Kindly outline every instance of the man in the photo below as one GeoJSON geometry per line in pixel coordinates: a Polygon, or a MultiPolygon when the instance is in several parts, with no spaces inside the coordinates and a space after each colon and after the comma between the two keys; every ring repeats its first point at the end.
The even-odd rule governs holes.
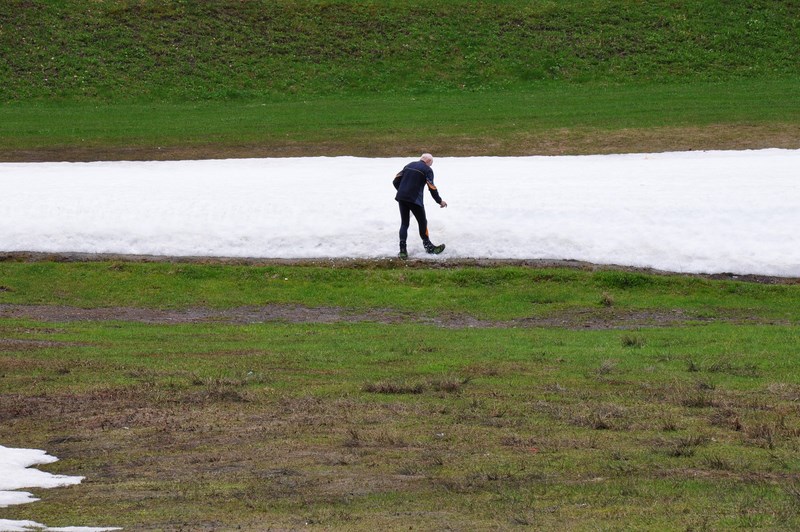
{"type": "Polygon", "coordinates": [[[395,199],[399,202],[401,225],[399,233],[400,243],[400,249],[399,258],[404,259],[408,257],[406,242],[408,229],[410,224],[410,212],[416,218],[423,243],[426,252],[432,254],[440,254],[445,248],[445,244],[435,245],[430,241],[427,226],[427,220],[423,203],[424,189],[427,186],[434,200],[443,208],[447,207],[447,203],[442,200],[433,182],[434,176],[432,169],[433,159],[432,154],[424,153],[419,160],[408,164],[394,177],[393,184],[397,192],[395,199]]]}

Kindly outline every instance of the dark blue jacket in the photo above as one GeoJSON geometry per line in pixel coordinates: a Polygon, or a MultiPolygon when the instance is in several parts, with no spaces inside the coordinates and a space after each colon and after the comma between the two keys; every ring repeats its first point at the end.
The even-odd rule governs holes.
{"type": "Polygon", "coordinates": [[[425,186],[427,186],[435,202],[440,204],[442,200],[437,189],[434,185],[434,175],[432,169],[422,161],[415,161],[405,166],[396,176],[392,182],[397,192],[395,199],[398,201],[406,201],[423,207],[423,195],[425,186]]]}

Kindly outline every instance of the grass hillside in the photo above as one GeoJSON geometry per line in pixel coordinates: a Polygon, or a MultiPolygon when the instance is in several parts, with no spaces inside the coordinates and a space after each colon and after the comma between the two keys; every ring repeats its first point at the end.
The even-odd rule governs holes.
{"type": "Polygon", "coordinates": [[[528,87],[540,81],[630,83],[796,77],[800,74],[800,4],[794,2],[664,1],[526,1],[478,2],[462,0],[416,1],[302,1],[282,0],[183,2],[113,0],[94,2],[9,0],[0,6],[0,48],[4,60],[0,72],[0,98],[5,101],[58,98],[177,100],[227,99],[302,94],[420,92],[528,87]]]}
{"type": "Polygon", "coordinates": [[[800,102],[791,96],[800,92],[800,6],[797,2],[700,0],[674,1],[417,1],[161,1],[7,0],[0,6],[0,160],[127,158],[178,158],[280,155],[395,155],[430,150],[440,155],[512,155],[732,148],[797,147],[800,134],[800,102]]]}

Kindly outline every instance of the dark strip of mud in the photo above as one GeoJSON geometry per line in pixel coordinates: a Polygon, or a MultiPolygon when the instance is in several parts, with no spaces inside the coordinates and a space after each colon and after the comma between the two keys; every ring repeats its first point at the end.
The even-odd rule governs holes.
{"type": "Polygon", "coordinates": [[[167,310],[131,307],[82,308],[56,305],[24,305],[0,304],[0,319],[29,319],[38,321],[59,323],[80,321],[97,322],[115,321],[154,324],[184,324],[207,323],[238,324],[283,323],[302,323],[325,324],[340,323],[419,324],[447,328],[562,328],[576,330],[638,329],[642,328],[679,326],[717,321],[737,323],[753,323],[777,325],[791,325],[787,322],[768,321],[760,318],[729,313],[713,317],[700,317],[680,309],[627,310],[608,308],[593,309],[589,308],[564,310],[541,317],[529,317],[499,321],[483,320],[465,314],[449,313],[422,317],[415,313],[386,309],[355,310],[336,307],[307,307],[299,305],[272,304],[263,306],[247,306],[228,309],[215,309],[200,307],[178,310],[167,310]]]}

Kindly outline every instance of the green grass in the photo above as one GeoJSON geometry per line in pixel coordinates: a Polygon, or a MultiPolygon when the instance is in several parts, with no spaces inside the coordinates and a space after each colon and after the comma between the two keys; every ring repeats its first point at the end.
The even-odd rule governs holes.
{"type": "Polygon", "coordinates": [[[677,309],[686,311],[691,319],[727,317],[797,321],[800,315],[796,302],[800,294],[800,287],[795,284],[773,285],[712,280],[674,275],[654,275],[616,270],[544,269],[517,267],[454,267],[441,270],[400,266],[388,262],[362,263],[334,266],[233,266],[161,263],[141,264],[120,262],[58,263],[0,262],[0,303],[21,304],[71,305],[90,308],[122,306],[182,309],[198,306],[220,309],[269,303],[300,304],[312,307],[342,307],[356,310],[389,309],[429,316],[452,313],[490,320],[512,320],[531,316],[546,317],[549,313],[589,308],[598,312],[618,310],[677,309]],[[602,303],[606,295],[613,301],[609,309],[602,303]]]}
{"type": "Polygon", "coordinates": [[[721,125],[748,138],[747,128],[783,128],[800,122],[800,105],[789,95],[800,91],[800,81],[738,81],[676,85],[563,85],[548,82],[522,91],[507,90],[489,93],[457,92],[423,96],[389,95],[359,97],[329,96],[305,100],[215,101],[176,104],[93,103],[68,101],[7,104],[0,108],[0,138],[4,150],[77,148],[116,150],[124,158],[124,148],[142,148],[158,159],[160,150],[191,146],[201,149],[232,150],[242,146],[268,146],[277,154],[282,150],[314,150],[339,154],[394,155],[405,152],[414,153],[432,145],[441,154],[528,153],[544,149],[544,143],[562,141],[561,151],[598,151],[598,144],[609,132],[669,129],[684,133],[683,142],[696,145],[714,141],[697,135],[690,129],[721,125]]]}
{"type": "Polygon", "coordinates": [[[594,153],[728,148],[797,147],[799,66],[798,7],[787,2],[620,2],[598,1],[411,2],[377,1],[130,2],[121,0],[91,3],[6,1],[0,9],[0,157],[4,160],[158,158],[185,158],[306,154],[387,156],[429,150],[445,155],[594,153]]]}
{"type": "Polygon", "coordinates": [[[44,448],[62,460],[46,470],[88,477],[81,486],[37,492],[42,502],[6,510],[5,518],[38,520],[52,526],[83,524],[157,528],[296,528],[310,525],[343,530],[537,527],[551,529],[792,529],[800,525],[797,507],[800,373],[795,364],[798,328],[796,284],[768,285],[629,272],[518,268],[278,267],[108,263],[73,264],[0,262],[0,302],[28,305],[137,306],[153,310],[200,305],[220,308],[287,303],[309,307],[332,305],[354,312],[374,307],[409,312],[402,323],[340,321],[333,323],[138,323],[118,321],[42,321],[6,316],[0,322],[0,398],[4,405],[0,435],[3,445],[44,448]],[[654,312],[701,312],[718,317],[615,329],[584,328],[580,319],[562,326],[472,327],[441,328],[414,322],[414,315],[464,313],[491,319],[557,314],[570,307],[584,318],[602,306],[610,323],[638,306],[654,312]],[[599,304],[600,293],[614,294],[610,309],[599,304]]]}
{"type": "Polygon", "coordinates": [[[547,1],[334,1],[170,2],[113,0],[88,4],[79,0],[50,1],[5,1],[0,12],[0,48],[5,59],[0,75],[0,101],[60,98],[125,99],[229,99],[291,94],[352,94],[497,89],[546,80],[573,82],[674,82],[683,80],[766,79],[800,74],[796,58],[800,53],[800,8],[792,2],[757,1],[744,4],[714,0],[675,2],[547,1]]]}

